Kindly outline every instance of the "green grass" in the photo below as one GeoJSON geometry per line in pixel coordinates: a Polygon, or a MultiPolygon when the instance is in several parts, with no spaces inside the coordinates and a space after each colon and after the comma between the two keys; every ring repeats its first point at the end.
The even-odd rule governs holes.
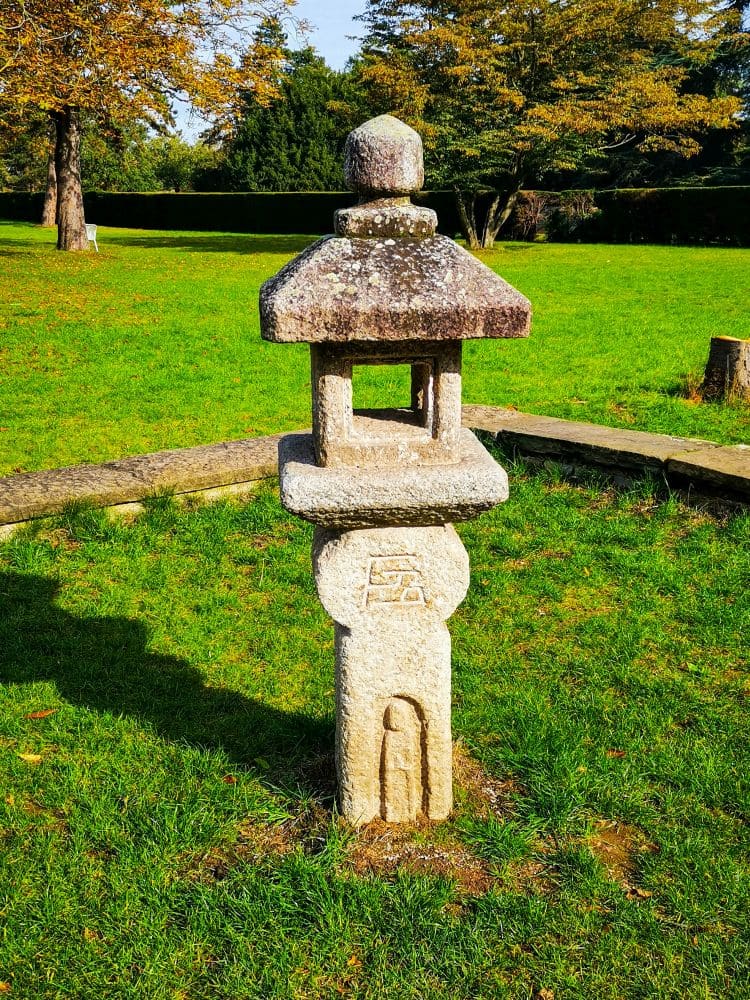
{"type": "Polygon", "coordinates": [[[472,558],[473,581],[468,598],[454,616],[454,735],[503,791],[501,816],[483,814],[460,788],[456,818],[436,830],[416,831],[414,841],[464,849],[486,866],[490,885],[472,894],[453,878],[408,871],[367,874],[352,864],[364,836],[345,831],[329,812],[333,726],[332,629],[315,597],[310,566],[310,528],[284,514],[270,485],[250,503],[179,509],[162,497],[131,524],[112,523],[102,511],[76,509],[0,545],[0,764],[3,774],[0,801],[0,979],[14,997],[203,1000],[266,998],[555,998],[559,1000],[740,997],[750,988],[750,749],[747,726],[750,517],[718,519],[656,496],[646,485],[624,495],[515,467],[509,503],[460,530],[472,558]],[[611,866],[597,838],[614,823],[629,836],[624,875],[611,866]]]}
{"type": "MultiPolygon", "coordinates": [[[[29,225],[0,223],[0,474],[294,429],[309,424],[308,349],[262,343],[258,331],[257,300],[260,284],[310,241],[303,237],[101,230],[101,254],[59,254],[53,250],[53,234],[29,225]]],[[[748,336],[747,281],[749,250],[649,247],[506,244],[482,258],[531,298],[536,316],[531,339],[523,342],[471,342],[465,351],[465,402],[515,406],[532,412],[733,443],[748,440],[750,409],[741,406],[695,404],[684,392],[699,381],[711,334],[748,336]]],[[[380,369],[362,384],[362,404],[389,402],[389,371],[380,369]]]]}

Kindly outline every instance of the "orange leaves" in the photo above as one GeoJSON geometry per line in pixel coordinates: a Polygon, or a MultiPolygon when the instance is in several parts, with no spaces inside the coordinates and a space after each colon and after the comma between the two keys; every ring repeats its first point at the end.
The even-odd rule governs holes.
{"type": "Polygon", "coordinates": [[[267,95],[272,88],[273,67],[280,55],[266,46],[262,56],[242,60],[251,40],[251,34],[263,18],[281,14],[289,5],[289,0],[223,0],[209,4],[199,0],[187,0],[177,5],[168,0],[110,0],[106,5],[92,0],[27,0],[21,9],[15,5],[0,5],[0,67],[4,68],[0,100],[11,107],[26,104],[52,111],[70,107],[101,113],[104,108],[116,120],[131,121],[152,113],[165,120],[170,116],[166,91],[184,91],[208,109],[221,109],[231,104],[241,86],[267,95]]]}
{"type": "Polygon", "coordinates": [[[57,709],[43,709],[45,710],[40,710],[29,713],[25,716],[28,719],[36,720],[37,719],[42,719],[54,714],[59,710],[57,709]]]}
{"type": "Polygon", "coordinates": [[[669,148],[687,157],[697,150],[698,135],[710,128],[731,126],[740,104],[735,98],[711,98],[686,92],[687,66],[710,55],[722,40],[726,43],[730,14],[713,0],[575,0],[571,2],[512,0],[500,5],[491,0],[445,5],[436,0],[418,0],[407,5],[387,0],[371,0],[366,20],[370,29],[364,79],[381,101],[398,113],[409,107],[409,94],[419,93],[418,128],[427,122],[435,127],[433,146],[445,164],[448,183],[484,180],[487,184],[503,172],[523,177],[529,159],[537,168],[555,163],[573,167],[593,152],[639,142],[642,148],[669,148]],[[675,60],[665,60],[664,53],[675,53],[675,60]]]}

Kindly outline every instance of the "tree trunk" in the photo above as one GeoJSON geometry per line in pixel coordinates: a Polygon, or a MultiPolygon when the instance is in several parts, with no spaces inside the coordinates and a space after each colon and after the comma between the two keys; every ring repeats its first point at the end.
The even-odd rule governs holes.
{"type": "Polygon", "coordinates": [[[739,399],[750,402],[750,340],[719,336],[711,338],[709,356],[701,389],[702,398],[707,401],[739,399]]]}
{"type": "Polygon", "coordinates": [[[463,232],[471,249],[476,249],[480,247],[480,243],[477,230],[476,217],[476,194],[466,194],[457,188],[454,191],[458,212],[463,232]]]}
{"type": "Polygon", "coordinates": [[[65,108],[61,111],[52,113],[56,128],[55,164],[58,188],[58,234],[57,249],[62,250],[88,250],[80,174],[80,128],[78,114],[74,109],[65,108]]]}
{"type": "Polygon", "coordinates": [[[520,194],[520,188],[513,191],[504,198],[498,195],[494,198],[488,211],[482,236],[482,248],[489,249],[493,247],[498,234],[509,218],[513,211],[520,194]]]}
{"type": "Polygon", "coordinates": [[[51,227],[55,225],[57,221],[57,177],[55,163],[55,149],[56,143],[52,137],[51,137],[48,155],[46,187],[41,222],[42,227],[51,227]]]}

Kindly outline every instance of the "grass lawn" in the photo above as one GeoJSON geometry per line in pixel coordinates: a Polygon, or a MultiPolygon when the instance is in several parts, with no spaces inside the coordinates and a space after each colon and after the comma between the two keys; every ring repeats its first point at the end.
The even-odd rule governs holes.
{"type": "MultiPolygon", "coordinates": [[[[474,566],[471,593],[454,617],[454,732],[458,742],[458,809],[450,823],[398,836],[384,828],[353,835],[330,812],[333,725],[332,630],[313,593],[309,527],[284,514],[270,485],[252,502],[182,510],[159,498],[133,524],[111,523],[102,512],[77,510],[0,545],[0,760],[2,779],[0,802],[0,989],[14,998],[200,1000],[353,998],[598,1000],[741,997],[750,989],[750,774],[747,580],[750,574],[750,516],[721,519],[656,498],[646,486],[624,495],[515,467],[509,503],[461,530],[474,566]]],[[[190,394],[177,376],[169,387],[187,412],[197,386],[214,386],[216,410],[180,432],[217,437],[234,433],[232,409],[248,388],[224,384],[220,373],[246,374],[250,351],[237,344],[245,364],[230,361],[240,326],[251,327],[260,263],[248,285],[248,310],[220,333],[203,382],[197,369],[190,394]]],[[[162,251],[117,246],[118,269],[133,280],[172,255],[172,270],[210,270],[186,249],[162,251]]],[[[70,301],[113,263],[103,258],[53,258],[51,267],[82,274],[70,301]]],[[[102,327],[70,324],[85,372],[94,375],[81,345],[112,322],[113,289],[87,307],[102,312],[102,327]]],[[[143,376],[161,380],[161,337],[144,322],[131,334],[144,342],[143,376]]],[[[507,259],[548,261],[595,251],[555,248],[508,254],[507,259]]],[[[123,325],[110,361],[114,371],[133,362],[123,325]]],[[[100,400],[91,429],[126,432],[100,400]]],[[[216,253],[218,272],[253,260],[216,253]]],[[[201,313],[197,287],[184,329],[201,313]]],[[[620,261],[656,253],[622,249],[620,261]]],[[[128,439],[142,448],[146,422],[128,439]]],[[[104,451],[122,437],[96,437],[104,451]]],[[[154,409],[149,434],[164,431],[154,409]]],[[[262,264],[272,271],[282,252],[262,264]]]]}
{"type": "MultiPolygon", "coordinates": [[[[58,254],[53,247],[55,234],[23,223],[0,223],[0,474],[105,459],[141,452],[259,435],[309,424],[308,348],[268,345],[259,339],[257,305],[259,285],[310,241],[306,237],[100,230],[101,254],[58,254]]],[[[482,258],[532,299],[536,317],[529,341],[468,343],[465,353],[465,402],[516,406],[532,412],[733,443],[749,440],[750,408],[697,404],[685,395],[685,387],[700,380],[711,334],[749,335],[750,250],[653,247],[506,244],[482,258]]],[[[405,390],[388,369],[376,369],[373,378],[358,387],[363,406],[405,390]]]]}

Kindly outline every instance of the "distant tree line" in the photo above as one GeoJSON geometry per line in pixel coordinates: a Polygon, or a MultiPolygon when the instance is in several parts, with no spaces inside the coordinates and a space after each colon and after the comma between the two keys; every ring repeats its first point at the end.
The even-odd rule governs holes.
{"type": "MultiPolygon", "coordinates": [[[[79,109],[80,169],[85,189],[109,191],[326,191],[342,189],[342,148],[349,129],[374,114],[393,112],[419,129],[425,140],[428,187],[454,190],[465,234],[474,245],[489,246],[512,213],[521,189],[750,184],[750,0],[614,0],[603,6],[599,0],[541,0],[535,5],[513,0],[500,7],[490,0],[367,0],[362,50],[343,72],[331,69],[312,47],[291,50],[278,18],[262,18],[247,48],[248,88],[237,78],[235,96],[196,143],[168,132],[168,118],[145,114],[100,115],[94,106],[79,109]]],[[[0,189],[37,191],[47,183],[52,165],[49,114],[39,108],[0,136],[0,189]]],[[[203,110],[220,103],[209,91],[203,110]]],[[[137,0],[155,6],[166,0],[137,0]]],[[[0,113],[4,96],[0,77],[0,113]]]]}

